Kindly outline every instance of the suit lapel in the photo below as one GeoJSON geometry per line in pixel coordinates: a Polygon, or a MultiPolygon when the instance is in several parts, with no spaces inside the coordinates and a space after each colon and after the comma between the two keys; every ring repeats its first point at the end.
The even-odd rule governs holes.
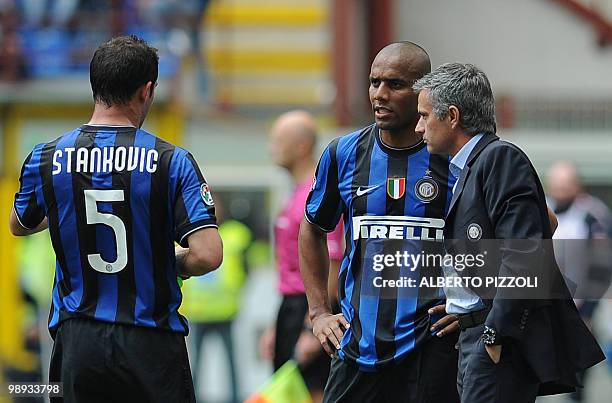
{"type": "Polygon", "coordinates": [[[453,194],[450,204],[448,215],[449,217],[453,209],[454,205],[455,207],[456,202],[458,199],[463,190],[465,182],[465,178],[468,176],[470,168],[469,165],[466,164],[465,168],[462,170],[453,194]]]}
{"type": "Polygon", "coordinates": [[[470,154],[468,158],[465,166],[461,173],[451,200],[447,216],[447,220],[450,217],[454,210],[454,208],[464,188],[465,183],[470,171],[470,168],[473,162],[479,154],[479,153],[485,149],[487,145],[494,141],[499,140],[499,137],[493,134],[489,134],[482,137],[478,142],[470,154]]]}

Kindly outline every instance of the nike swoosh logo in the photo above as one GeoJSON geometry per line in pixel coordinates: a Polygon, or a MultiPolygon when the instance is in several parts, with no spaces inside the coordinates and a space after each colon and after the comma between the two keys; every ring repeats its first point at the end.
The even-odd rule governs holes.
{"type": "Polygon", "coordinates": [[[358,197],[366,194],[380,187],[382,185],[375,185],[377,186],[365,187],[366,188],[359,187],[356,192],[356,197],[358,197]]]}

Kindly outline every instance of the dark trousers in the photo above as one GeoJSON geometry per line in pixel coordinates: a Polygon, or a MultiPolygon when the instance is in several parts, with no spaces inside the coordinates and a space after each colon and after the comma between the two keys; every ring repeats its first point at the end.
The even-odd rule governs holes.
{"type": "Polygon", "coordinates": [[[81,403],[166,402],[189,403],[195,402],[195,397],[185,342],[184,335],[168,331],[81,319],[70,319],[61,324],[56,334],[51,360],[49,382],[63,382],[63,398],[52,398],[51,402],[81,403]]]}
{"type": "Polygon", "coordinates": [[[481,325],[461,331],[459,338],[459,361],[457,377],[457,384],[462,403],[530,403],[535,402],[539,386],[537,379],[526,363],[518,350],[509,342],[502,345],[501,359],[497,364],[493,362],[485,349],[482,337],[484,325],[481,325]]]}
{"type": "Polygon", "coordinates": [[[283,296],[277,317],[275,336],[275,347],[273,365],[276,372],[284,363],[293,358],[296,344],[303,329],[305,316],[308,310],[308,304],[305,294],[299,294],[297,295],[289,295],[283,296]]]}
{"type": "MultiPolygon", "coordinates": [[[[299,294],[295,295],[287,295],[283,297],[277,316],[275,338],[274,371],[278,370],[283,364],[294,357],[295,349],[298,340],[304,328],[304,321],[308,308],[307,298],[305,294],[299,294]]],[[[307,364],[299,367],[300,371],[309,390],[314,391],[321,391],[325,386],[330,370],[330,359],[321,348],[320,354],[307,364]]]]}
{"type": "Polygon", "coordinates": [[[389,365],[376,372],[364,372],[352,363],[346,362],[336,357],[332,361],[330,376],[324,394],[324,403],[356,402],[370,403],[458,403],[459,399],[456,388],[456,376],[457,354],[455,347],[458,335],[454,334],[439,338],[435,337],[407,355],[404,359],[396,364],[389,365]]]}
{"type": "Polygon", "coordinates": [[[191,322],[190,331],[190,341],[193,348],[194,359],[193,362],[193,374],[194,384],[197,385],[202,358],[201,351],[202,342],[204,337],[210,335],[219,335],[226,353],[229,371],[230,382],[231,402],[235,403],[239,402],[238,393],[238,384],[236,366],[234,355],[234,347],[232,333],[232,321],[225,322],[205,323],[197,323],[191,322]]]}

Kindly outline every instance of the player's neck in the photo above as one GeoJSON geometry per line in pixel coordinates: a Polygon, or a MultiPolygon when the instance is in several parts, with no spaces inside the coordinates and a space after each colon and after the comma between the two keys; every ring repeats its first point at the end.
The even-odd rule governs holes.
{"type": "Polygon", "coordinates": [[[303,183],[312,179],[315,169],[315,161],[308,159],[303,160],[299,160],[290,168],[290,173],[293,179],[294,183],[299,184],[303,183]]]}
{"type": "Polygon", "coordinates": [[[395,132],[383,130],[380,130],[380,138],[384,144],[390,147],[397,148],[405,148],[410,147],[422,141],[422,135],[416,132],[412,129],[408,130],[404,130],[400,132],[395,132]]]}
{"type": "Polygon", "coordinates": [[[114,105],[108,108],[106,105],[96,102],[92,116],[88,124],[95,125],[124,126],[140,127],[140,118],[138,114],[131,105],[114,105]]]}

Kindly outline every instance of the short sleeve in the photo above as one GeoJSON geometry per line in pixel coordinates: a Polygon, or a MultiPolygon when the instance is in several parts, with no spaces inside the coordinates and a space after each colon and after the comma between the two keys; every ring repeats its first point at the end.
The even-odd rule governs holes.
{"type": "Polygon", "coordinates": [[[338,139],[331,142],[323,153],[318,164],[312,187],[306,202],[305,213],[306,220],[315,225],[325,232],[329,232],[333,231],[339,221],[342,211],[342,202],[338,185],[339,181],[336,154],[338,139]]]}
{"type": "Polygon", "coordinates": [[[43,220],[45,216],[45,207],[40,196],[42,193],[42,183],[40,173],[40,160],[42,149],[42,145],[38,145],[27,157],[22,167],[20,177],[20,186],[19,190],[15,195],[14,208],[17,219],[22,226],[27,229],[32,229],[37,227],[43,220]]]}
{"type": "Polygon", "coordinates": [[[217,227],[214,204],[210,188],[199,168],[192,155],[181,149],[177,148],[171,164],[171,170],[175,172],[178,176],[175,198],[174,214],[175,226],[175,239],[182,247],[188,247],[187,239],[189,235],[198,230],[210,227],[217,227]]]}

